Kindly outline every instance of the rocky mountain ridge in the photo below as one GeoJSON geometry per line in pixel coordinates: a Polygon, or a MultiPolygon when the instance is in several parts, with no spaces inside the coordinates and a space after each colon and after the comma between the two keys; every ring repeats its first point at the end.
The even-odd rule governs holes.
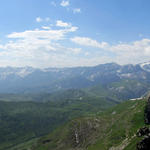
{"type": "Polygon", "coordinates": [[[139,64],[135,65],[130,65],[132,64],[122,66],[114,63],[109,63],[107,64],[102,64],[97,66],[91,67],[86,67],[64,68],[55,68],[37,69],[30,67],[14,68],[12,67],[0,68],[0,82],[1,86],[0,89],[0,93],[21,93],[44,92],[52,92],[60,90],[76,88],[86,88],[92,86],[98,85],[102,85],[106,86],[109,85],[114,82],[119,82],[123,80],[134,80],[138,81],[139,87],[142,81],[142,84],[149,84],[150,82],[150,64],[148,63],[139,64]]]}

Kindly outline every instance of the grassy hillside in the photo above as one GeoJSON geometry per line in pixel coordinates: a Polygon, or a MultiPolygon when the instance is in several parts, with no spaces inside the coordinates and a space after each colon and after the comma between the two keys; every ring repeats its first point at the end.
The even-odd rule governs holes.
{"type": "Polygon", "coordinates": [[[51,101],[62,101],[65,99],[79,99],[83,97],[89,97],[92,99],[96,97],[99,98],[104,98],[109,101],[110,100],[118,102],[120,102],[123,100],[128,100],[128,99],[140,97],[144,95],[150,90],[149,87],[149,83],[146,83],[142,81],[139,81],[131,79],[121,79],[121,80],[105,84],[102,84],[98,82],[93,86],[90,86],[86,88],[78,89],[68,89],[66,90],[62,89],[55,91],[57,92],[49,93],[42,92],[40,93],[31,93],[9,94],[0,94],[0,101],[19,101],[17,102],[24,101],[44,102],[51,101]]]}
{"type": "Polygon", "coordinates": [[[138,129],[144,126],[145,126],[144,119],[144,111],[146,103],[145,99],[141,100],[131,101],[127,101],[115,107],[110,109],[106,112],[90,116],[77,119],[74,120],[62,127],[57,129],[53,133],[46,136],[38,140],[38,142],[32,148],[32,150],[136,150],[136,144],[140,139],[141,138],[137,138],[136,134],[138,129]]]}
{"type": "MultiPolygon", "coordinates": [[[[103,111],[111,106],[115,105],[117,103],[116,102],[108,100],[104,98],[94,97],[86,94],[79,91],[70,90],[63,95],[60,93],[59,97],[57,94],[57,98],[56,100],[54,95],[53,99],[47,95],[41,95],[41,99],[44,99],[41,101],[48,101],[46,102],[9,102],[9,98],[8,96],[7,102],[3,101],[0,101],[0,150],[11,148],[11,147],[27,141],[34,138],[37,138],[46,134],[50,132],[57,127],[72,119],[80,116],[84,116],[99,111],[103,111]],[[71,97],[70,95],[72,95],[72,99],[71,97]],[[52,99],[49,101],[47,100],[52,99]]],[[[3,98],[7,97],[5,95],[3,98]]],[[[16,94],[15,96],[12,98],[15,98],[16,94]]],[[[21,97],[17,98],[20,99],[21,97]]],[[[33,98],[36,99],[36,97],[33,98]]]]}
{"type": "Polygon", "coordinates": [[[110,97],[115,100],[122,101],[122,100],[126,100],[143,96],[148,90],[149,92],[149,86],[148,84],[141,81],[139,81],[128,79],[122,79],[122,80],[115,82],[109,83],[111,84],[101,85],[99,84],[85,89],[85,91],[87,91],[92,94],[95,94],[96,96],[110,97]]]}
{"type": "MultiPolygon", "coordinates": [[[[106,126],[106,124],[111,124],[112,115],[116,120],[116,110],[123,105],[121,109],[131,116],[130,112],[126,105],[130,105],[135,102],[130,102],[124,103],[110,110],[104,114],[101,114],[103,111],[115,105],[120,102],[121,102],[114,93],[110,91],[113,89],[108,90],[103,87],[99,86],[100,87],[96,86],[88,89],[72,89],[64,91],[61,91],[50,94],[44,94],[44,93],[24,95],[12,94],[0,94],[0,125],[1,123],[0,130],[0,150],[7,149],[18,146],[20,147],[15,149],[21,150],[24,145],[28,146],[32,145],[32,139],[34,141],[45,134],[50,133],[59,126],[61,126],[65,123],[75,118],[83,116],[90,116],[85,119],[81,118],[82,119],[77,119],[75,124],[82,124],[82,120],[85,120],[84,123],[86,127],[86,121],[90,123],[95,122],[94,119],[101,120],[101,125],[106,126]],[[113,111],[113,112],[108,113],[109,111],[113,111]],[[105,116],[108,118],[104,119],[104,117],[105,116]],[[96,113],[96,115],[91,115],[96,113]],[[113,115],[110,114],[113,113],[113,115]]],[[[93,135],[91,141],[95,142],[93,138],[97,140],[97,136],[93,135]]],[[[122,85],[116,83],[116,89],[122,85]]],[[[83,147],[88,147],[86,146],[94,143],[87,143],[87,145],[83,145],[83,147]]],[[[93,129],[90,134],[95,133],[95,128],[93,133],[93,129]]],[[[84,137],[85,142],[89,140],[84,137]]],[[[114,126],[108,126],[108,128],[112,128],[114,126]]],[[[62,138],[67,137],[63,135],[62,138]]],[[[123,117],[124,113],[120,118],[123,117]]],[[[94,123],[97,125],[99,123],[94,123]]],[[[73,124],[69,126],[74,126],[73,124]]],[[[82,148],[82,143],[80,147],[82,148]]],[[[130,120],[126,120],[127,122],[130,120]]],[[[59,131],[60,133],[63,131],[59,131]]],[[[97,133],[97,127],[96,130],[97,133]]]]}

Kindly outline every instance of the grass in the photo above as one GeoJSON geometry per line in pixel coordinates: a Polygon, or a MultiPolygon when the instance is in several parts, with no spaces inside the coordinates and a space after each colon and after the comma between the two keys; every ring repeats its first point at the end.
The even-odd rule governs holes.
{"type": "Polygon", "coordinates": [[[53,133],[46,136],[40,139],[37,144],[33,149],[34,150],[80,150],[86,150],[84,149],[93,150],[107,150],[113,147],[118,148],[123,147],[124,150],[133,150],[136,148],[136,144],[140,139],[135,136],[136,133],[138,129],[144,126],[145,126],[144,119],[144,109],[146,104],[146,100],[144,99],[145,100],[127,101],[99,114],[92,115],[88,117],[79,118],[74,120],[62,127],[57,129],[53,133]],[[77,145],[75,145],[74,136],[73,132],[77,130],[80,137],[80,143],[77,145]],[[41,144],[45,140],[49,140],[49,142],[45,144],[41,144]]]}

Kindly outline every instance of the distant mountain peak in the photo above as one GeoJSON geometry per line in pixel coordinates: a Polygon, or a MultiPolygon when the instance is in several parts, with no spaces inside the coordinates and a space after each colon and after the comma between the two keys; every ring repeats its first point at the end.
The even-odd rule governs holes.
{"type": "Polygon", "coordinates": [[[150,62],[146,62],[139,64],[142,69],[146,71],[150,72],[150,62]]]}

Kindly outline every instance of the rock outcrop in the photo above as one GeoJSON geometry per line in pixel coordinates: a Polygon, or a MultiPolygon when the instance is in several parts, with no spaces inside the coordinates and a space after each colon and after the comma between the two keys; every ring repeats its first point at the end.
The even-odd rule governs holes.
{"type": "Polygon", "coordinates": [[[89,140],[89,137],[92,137],[92,135],[96,134],[99,126],[100,124],[100,120],[96,119],[90,120],[91,119],[87,119],[83,120],[78,120],[72,121],[71,130],[70,129],[71,133],[70,132],[71,137],[70,138],[72,142],[72,145],[75,147],[86,147],[86,141],[91,141],[92,143],[92,139],[89,140]]]}
{"type": "Polygon", "coordinates": [[[145,116],[144,115],[145,119],[145,123],[150,125],[150,98],[149,96],[148,100],[145,110],[144,114],[145,116]]]}
{"type": "Polygon", "coordinates": [[[150,136],[146,136],[141,140],[143,141],[140,141],[137,145],[137,150],[150,150],[150,136]]]}
{"type": "MultiPolygon", "coordinates": [[[[139,142],[137,144],[137,150],[150,150],[150,128],[146,127],[142,127],[144,128],[140,128],[137,133],[138,138],[139,137],[143,137],[143,139],[139,142]]],[[[148,99],[147,106],[146,104],[144,115],[145,119],[145,123],[148,125],[150,125],[150,96],[148,99]]]]}
{"type": "Polygon", "coordinates": [[[142,127],[144,128],[140,128],[137,133],[137,136],[140,137],[145,136],[149,136],[150,132],[150,129],[147,127],[142,127]]]}

